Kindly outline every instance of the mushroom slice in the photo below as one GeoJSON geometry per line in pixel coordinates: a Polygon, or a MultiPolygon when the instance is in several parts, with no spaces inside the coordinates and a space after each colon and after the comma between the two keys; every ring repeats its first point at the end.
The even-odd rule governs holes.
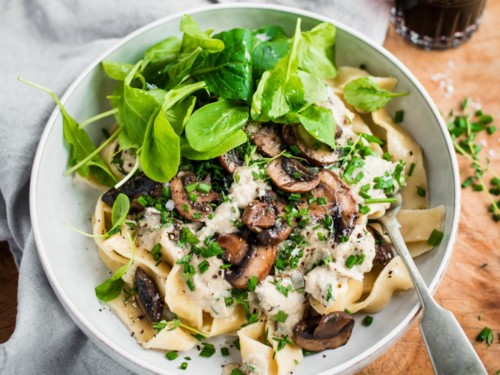
{"type": "Polygon", "coordinates": [[[327,186],[334,194],[334,204],[327,202],[329,213],[333,219],[336,231],[336,238],[339,239],[344,236],[349,236],[354,228],[355,223],[359,216],[359,210],[357,201],[349,188],[344,184],[336,173],[328,169],[324,169],[318,173],[320,181],[327,186]]]}
{"type": "Polygon", "coordinates": [[[275,126],[267,125],[262,125],[259,130],[252,135],[252,141],[256,146],[259,153],[265,156],[270,157],[274,157],[283,151],[283,141],[281,137],[278,133],[275,126]]]}
{"type": "Polygon", "coordinates": [[[102,201],[110,206],[112,206],[118,195],[122,193],[128,196],[131,202],[130,209],[130,213],[138,212],[144,209],[144,207],[136,201],[141,196],[150,196],[157,199],[163,195],[163,184],[157,182],[150,179],[143,173],[134,176],[130,179],[118,189],[112,188],[102,195],[102,201]]]}
{"type": "Polygon", "coordinates": [[[315,188],[319,183],[319,177],[297,160],[280,157],[275,159],[268,165],[267,170],[269,176],[274,184],[281,190],[292,193],[305,193],[315,188]]]}
{"type": "MultiPolygon", "coordinates": [[[[219,199],[219,195],[212,190],[208,193],[202,193],[194,189],[191,193],[187,193],[186,186],[198,182],[194,173],[190,172],[180,172],[176,177],[171,180],[170,184],[172,199],[179,214],[188,220],[198,222],[203,220],[206,216],[212,212],[212,208],[210,203],[219,199]],[[190,194],[194,194],[197,198],[194,201],[190,199],[190,194]]],[[[210,184],[210,178],[208,175],[203,182],[210,184]]]]}
{"type": "Polygon", "coordinates": [[[220,164],[228,173],[233,174],[235,170],[238,166],[242,166],[244,163],[244,161],[239,153],[236,149],[232,149],[230,150],[224,154],[218,157],[218,160],[220,164]]]}
{"type": "Polygon", "coordinates": [[[242,221],[248,228],[254,232],[259,232],[263,229],[267,229],[273,227],[276,222],[276,213],[274,207],[269,203],[264,201],[254,200],[246,207],[243,213],[242,217],[242,221]]]}
{"type": "Polygon", "coordinates": [[[236,269],[232,269],[226,272],[225,276],[227,281],[231,284],[233,288],[242,289],[246,289],[248,286],[248,281],[255,276],[258,280],[260,282],[266,278],[275,262],[277,255],[277,250],[276,246],[266,246],[258,245],[250,247],[250,248],[240,265],[236,269]]]}
{"type": "Polygon", "coordinates": [[[391,259],[394,258],[394,254],[392,250],[391,245],[385,240],[383,236],[380,232],[370,225],[367,225],[367,229],[373,236],[375,240],[375,249],[376,251],[374,261],[378,263],[383,266],[390,262],[391,259]]]}
{"type": "Polygon", "coordinates": [[[157,322],[161,320],[164,304],[156,286],[153,281],[141,267],[137,267],[134,278],[134,283],[137,290],[136,297],[136,301],[143,312],[151,322],[157,322]]]}
{"type": "Polygon", "coordinates": [[[226,251],[222,256],[230,263],[234,265],[239,265],[242,261],[248,251],[249,247],[247,241],[238,235],[233,233],[229,234],[225,234],[217,236],[217,241],[220,247],[226,251]]]}
{"type": "Polygon", "coordinates": [[[282,137],[287,144],[296,146],[303,157],[307,159],[312,165],[321,166],[329,165],[337,161],[339,157],[339,153],[335,150],[333,150],[325,144],[318,141],[307,132],[302,125],[290,125],[286,126],[283,126],[282,137]]]}
{"type": "Polygon", "coordinates": [[[279,219],[272,228],[262,231],[257,234],[257,239],[260,244],[269,246],[270,245],[276,245],[284,241],[288,238],[294,228],[290,226],[285,222],[279,219]]]}
{"type": "Polygon", "coordinates": [[[293,335],[293,341],[300,347],[309,351],[317,352],[329,349],[334,349],[346,344],[350,338],[354,324],[354,319],[349,315],[343,312],[338,311],[325,315],[316,316],[306,318],[298,322],[294,328],[293,335]]]}

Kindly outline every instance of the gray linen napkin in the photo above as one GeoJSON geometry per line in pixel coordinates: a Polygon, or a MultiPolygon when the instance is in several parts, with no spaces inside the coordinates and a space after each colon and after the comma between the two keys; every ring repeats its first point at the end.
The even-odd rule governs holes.
{"type": "MultiPolygon", "coordinates": [[[[82,70],[100,54],[117,42],[121,37],[150,22],[173,13],[216,2],[208,0],[157,1],[153,0],[134,1],[130,0],[2,0],[0,4],[0,71],[1,78],[0,102],[0,241],[8,240],[19,269],[18,313],[16,329],[11,339],[0,347],[0,374],[126,374],[131,373],[101,352],[75,325],[64,310],[51,289],[39,261],[31,229],[29,214],[29,177],[36,148],[42,131],[55,105],[47,95],[25,86],[15,80],[18,75],[47,86],[60,95],[82,70]]],[[[329,16],[361,31],[377,42],[382,43],[387,28],[389,3],[385,0],[300,0],[288,1],[282,0],[275,3],[305,8],[329,16]]],[[[270,1],[258,0],[254,2],[266,3],[270,1]]],[[[232,1],[220,0],[225,4],[232,1]]]]}

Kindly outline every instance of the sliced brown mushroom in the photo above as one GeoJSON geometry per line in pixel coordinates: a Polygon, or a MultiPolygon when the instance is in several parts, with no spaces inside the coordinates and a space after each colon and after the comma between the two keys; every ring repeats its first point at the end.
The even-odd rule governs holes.
{"type": "Polygon", "coordinates": [[[238,166],[242,166],[244,164],[244,160],[236,149],[231,149],[231,150],[224,154],[218,157],[218,160],[220,164],[228,173],[233,174],[235,170],[238,166]]]}
{"type": "MultiPolygon", "coordinates": [[[[185,187],[193,183],[198,183],[195,174],[191,172],[180,172],[176,177],[171,180],[170,185],[172,199],[179,214],[188,220],[197,222],[203,220],[206,216],[212,212],[212,208],[210,204],[220,198],[216,192],[212,190],[208,193],[202,193],[195,189],[190,193],[188,193],[185,187]],[[196,195],[196,200],[189,199],[192,194],[196,195]]],[[[210,185],[210,176],[207,176],[203,182],[210,185]]]]}
{"type": "MultiPolygon", "coordinates": [[[[325,207],[327,211],[332,217],[335,229],[335,237],[338,239],[350,235],[359,216],[358,202],[351,191],[342,181],[336,173],[328,169],[324,169],[318,173],[318,175],[321,183],[330,189],[333,193],[334,199],[329,201],[328,198],[325,207]]],[[[322,194],[327,191],[326,189],[320,193],[314,191],[313,194],[322,194]]],[[[322,195],[327,198],[330,196],[322,195]]]]}
{"type": "Polygon", "coordinates": [[[268,165],[267,170],[269,176],[274,184],[281,190],[292,193],[305,193],[315,188],[319,183],[319,177],[312,171],[295,159],[291,159],[283,157],[276,158],[268,165]]]}
{"type": "Polygon", "coordinates": [[[257,151],[265,156],[270,157],[274,157],[283,151],[283,141],[277,130],[275,126],[269,125],[262,125],[259,130],[252,135],[252,140],[257,147],[257,151]]]}
{"type": "Polygon", "coordinates": [[[248,228],[254,232],[260,232],[261,230],[270,228],[274,226],[276,222],[276,213],[273,205],[267,202],[258,200],[254,200],[246,207],[243,213],[242,217],[242,221],[248,228]]]}
{"type": "Polygon", "coordinates": [[[222,255],[225,260],[234,265],[239,265],[243,260],[249,248],[247,241],[235,233],[225,234],[217,236],[217,241],[220,247],[225,250],[225,253],[222,255]]]}
{"type": "Polygon", "coordinates": [[[367,225],[367,229],[373,236],[375,240],[375,248],[376,252],[374,262],[376,262],[383,266],[390,262],[391,259],[394,258],[394,254],[392,250],[391,245],[385,240],[383,236],[380,232],[370,225],[367,225]]]}
{"type": "Polygon", "coordinates": [[[277,256],[277,250],[276,246],[270,246],[256,245],[250,247],[242,262],[237,268],[228,270],[225,275],[227,281],[231,284],[233,288],[242,289],[246,289],[248,286],[248,281],[253,277],[257,277],[258,281],[260,282],[266,278],[274,264],[277,256]]]}
{"type": "Polygon", "coordinates": [[[286,126],[283,126],[282,137],[287,144],[296,146],[300,152],[302,156],[312,164],[318,166],[323,166],[331,164],[337,161],[339,157],[339,153],[335,150],[333,150],[327,145],[318,141],[307,132],[302,125],[290,125],[286,126]]]}
{"type": "Polygon", "coordinates": [[[293,335],[293,341],[300,347],[309,351],[317,352],[329,349],[334,349],[346,344],[350,338],[354,324],[354,319],[349,315],[343,312],[337,311],[329,314],[311,317],[306,318],[298,322],[294,328],[293,335]]]}
{"type": "Polygon", "coordinates": [[[161,320],[163,311],[164,304],[156,286],[153,281],[141,267],[137,267],[134,278],[134,283],[137,291],[136,296],[136,301],[143,312],[151,322],[157,322],[161,320]]]}
{"type": "Polygon", "coordinates": [[[295,219],[293,219],[289,226],[282,216],[285,214],[285,208],[286,206],[284,202],[279,200],[278,196],[274,193],[270,194],[267,194],[259,199],[271,205],[274,209],[277,219],[275,223],[271,228],[259,231],[256,237],[258,242],[263,245],[277,245],[287,239],[291,233],[295,224],[295,219]]]}
{"type": "Polygon", "coordinates": [[[117,189],[113,188],[107,191],[102,197],[102,201],[110,206],[112,206],[118,195],[122,193],[128,196],[130,200],[130,213],[140,212],[144,207],[138,203],[137,199],[142,196],[149,196],[153,198],[160,198],[163,194],[163,184],[159,183],[148,178],[145,174],[142,173],[134,176],[119,188],[117,189]]]}

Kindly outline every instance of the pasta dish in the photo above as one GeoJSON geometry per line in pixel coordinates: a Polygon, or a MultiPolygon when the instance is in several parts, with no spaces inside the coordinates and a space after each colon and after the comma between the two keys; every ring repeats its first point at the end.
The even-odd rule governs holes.
{"type": "MultiPolygon", "coordinates": [[[[202,357],[210,357],[216,350],[209,338],[225,334],[237,337],[232,353],[241,355],[241,362],[225,365],[224,374],[289,374],[306,355],[347,345],[358,313],[375,313],[385,306],[396,291],[409,289],[413,285],[401,260],[392,252],[390,240],[373,220],[384,215],[398,192],[403,196],[403,208],[398,216],[404,239],[414,257],[425,253],[437,244],[429,239],[441,229],[444,207],[429,208],[424,160],[421,148],[397,122],[406,121],[402,112],[388,114],[386,103],[407,93],[394,92],[397,82],[393,77],[374,77],[367,67],[336,67],[335,26],[325,23],[302,32],[299,18],[293,37],[287,36],[280,26],[265,26],[258,30],[234,29],[214,34],[200,30],[192,18],[186,15],[181,19],[182,38],[172,36],[152,46],[136,64],[103,61],[104,72],[118,83],[110,98],[113,109],[102,116],[114,114],[116,122],[99,148],[95,148],[82,128],[65,121],[65,138],[70,144],[70,163],[79,177],[104,189],[96,204],[92,231],[100,256],[113,275],[96,288],[97,297],[108,304],[143,348],[165,351],[168,359],[175,360],[178,352],[200,347],[202,357]]],[[[229,348],[221,348],[222,355],[229,355],[229,348]]]]}

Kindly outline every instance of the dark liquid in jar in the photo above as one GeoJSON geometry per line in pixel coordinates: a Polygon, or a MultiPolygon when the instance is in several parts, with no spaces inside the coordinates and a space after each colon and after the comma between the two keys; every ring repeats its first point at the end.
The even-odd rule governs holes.
{"type": "Polygon", "coordinates": [[[407,29],[420,35],[432,38],[453,37],[458,33],[463,33],[475,28],[484,8],[486,0],[395,0],[396,11],[399,16],[403,18],[407,29]]]}

